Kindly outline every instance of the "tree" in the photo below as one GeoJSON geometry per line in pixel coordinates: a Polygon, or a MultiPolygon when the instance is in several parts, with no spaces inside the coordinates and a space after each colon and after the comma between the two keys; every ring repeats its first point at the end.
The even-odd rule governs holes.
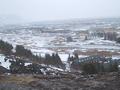
{"type": "Polygon", "coordinates": [[[13,60],[9,62],[11,62],[10,69],[11,73],[18,74],[26,73],[29,74],[42,74],[41,69],[42,68],[41,65],[37,64],[33,64],[35,63],[25,66],[25,62],[22,60],[17,58],[13,61],[13,60]]]}
{"type": "Polygon", "coordinates": [[[58,54],[56,52],[55,57],[55,64],[59,66],[63,65],[63,64],[58,54]]]}
{"type": "Polygon", "coordinates": [[[36,64],[32,63],[34,64],[31,64],[27,66],[26,67],[26,73],[39,74],[43,74],[40,69],[42,68],[40,65],[36,64]]]}
{"type": "Polygon", "coordinates": [[[95,65],[92,63],[84,63],[82,67],[83,72],[85,72],[87,74],[93,74],[98,73],[98,72],[95,65]]]}
{"type": "Polygon", "coordinates": [[[44,63],[48,65],[51,65],[52,63],[50,54],[45,54],[45,59],[44,63]]]}
{"type": "Polygon", "coordinates": [[[48,54],[45,55],[45,59],[44,63],[48,65],[52,65],[58,67],[63,67],[64,64],[62,62],[58,54],[54,54],[54,52],[52,55],[48,54]]]}
{"type": "Polygon", "coordinates": [[[75,59],[79,59],[79,57],[77,53],[74,54],[75,58],[75,59]]]}
{"type": "Polygon", "coordinates": [[[72,42],[73,41],[72,37],[67,37],[67,42],[72,42]]]}
{"type": "Polygon", "coordinates": [[[67,61],[69,64],[71,60],[70,53],[67,60],[67,61]]]}
{"type": "Polygon", "coordinates": [[[112,62],[114,63],[110,64],[110,70],[108,71],[113,72],[119,71],[118,70],[118,63],[116,62],[112,62]]]}
{"type": "Polygon", "coordinates": [[[23,60],[16,58],[16,60],[9,61],[11,62],[10,69],[11,73],[24,73],[25,71],[25,65],[24,67],[25,63],[23,60]]]}
{"type": "Polygon", "coordinates": [[[120,37],[118,39],[117,37],[117,41],[116,39],[117,43],[120,43],[120,37]]]}
{"type": "Polygon", "coordinates": [[[88,40],[88,38],[89,37],[85,36],[85,40],[88,40]]]}
{"type": "Polygon", "coordinates": [[[107,40],[111,40],[111,41],[115,40],[116,42],[117,34],[116,32],[107,32],[109,33],[105,33],[104,39],[107,40]]]}
{"type": "Polygon", "coordinates": [[[15,51],[16,49],[15,55],[19,56],[23,56],[29,58],[33,56],[32,52],[30,50],[26,49],[21,45],[17,45],[15,51]]]}
{"type": "Polygon", "coordinates": [[[5,54],[6,55],[8,55],[12,53],[13,46],[10,44],[1,40],[0,41],[0,48],[1,52],[5,54]]]}

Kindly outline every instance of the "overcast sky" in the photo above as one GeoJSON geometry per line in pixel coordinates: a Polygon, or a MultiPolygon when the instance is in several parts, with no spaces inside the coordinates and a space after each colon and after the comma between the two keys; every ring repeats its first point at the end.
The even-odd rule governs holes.
{"type": "Polygon", "coordinates": [[[31,21],[35,21],[52,20],[68,19],[75,18],[86,18],[93,17],[91,18],[104,17],[119,17],[120,15],[120,0],[0,0],[0,15],[13,15],[18,16],[26,20],[31,21]]]}

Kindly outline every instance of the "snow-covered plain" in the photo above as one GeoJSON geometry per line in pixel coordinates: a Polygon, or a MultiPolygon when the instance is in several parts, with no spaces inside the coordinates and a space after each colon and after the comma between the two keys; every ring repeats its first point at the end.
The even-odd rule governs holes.
{"type": "Polygon", "coordinates": [[[75,42],[64,42],[64,45],[58,45],[58,46],[51,42],[53,39],[54,41],[55,36],[48,37],[44,36],[41,37],[41,34],[40,36],[28,35],[30,34],[26,35],[12,34],[2,34],[1,32],[0,36],[0,40],[1,39],[10,43],[15,47],[17,45],[23,45],[28,49],[29,49],[35,54],[39,55],[44,56],[44,54],[48,53],[51,54],[56,52],[59,53],[59,57],[60,56],[62,61],[67,61],[68,57],[69,54],[73,54],[74,50],[79,50],[83,52],[85,52],[90,49],[91,51],[91,49],[95,49],[99,51],[107,51],[114,52],[112,51],[120,52],[120,45],[115,43],[114,41],[111,41],[99,39],[89,40],[83,41],[79,41],[79,40],[75,42]],[[61,54],[61,50],[63,47],[64,51],[63,50],[61,54]],[[59,48],[60,46],[60,50],[59,48]]]}
{"type": "MultiPolygon", "coordinates": [[[[103,37],[99,37],[92,35],[91,35],[94,30],[95,29],[102,30],[106,28],[108,28],[115,27],[113,31],[115,31],[119,34],[120,34],[120,30],[118,30],[120,26],[119,26],[118,22],[114,21],[108,22],[105,20],[86,20],[82,20],[82,22],[78,20],[69,21],[61,23],[57,23],[41,24],[37,23],[33,24],[17,25],[7,26],[0,27],[0,39],[1,39],[10,43],[15,47],[17,44],[26,46],[24,47],[28,49],[29,49],[35,54],[43,56],[47,53],[51,54],[54,53],[58,53],[60,56],[63,62],[67,61],[69,54],[74,54],[72,53],[76,50],[78,50],[82,52],[86,52],[89,50],[107,51],[110,52],[118,52],[116,53],[120,54],[120,44],[118,44],[114,41],[104,40],[103,37]],[[84,38],[84,35],[88,34],[89,32],[90,34],[90,39],[86,40],[81,40],[81,34],[84,38]],[[69,36],[73,38],[73,41],[67,42],[66,38],[69,37],[69,36]],[[112,25],[113,23],[113,27],[112,25]]],[[[88,56],[86,55],[79,55],[80,58],[88,56]]],[[[113,56],[113,58],[117,57],[118,59],[120,55],[116,56],[113,56]]]]}

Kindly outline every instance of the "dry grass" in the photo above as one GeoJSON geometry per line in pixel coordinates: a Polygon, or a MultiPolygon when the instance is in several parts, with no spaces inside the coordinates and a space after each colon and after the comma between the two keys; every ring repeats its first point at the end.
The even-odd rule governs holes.
{"type": "Polygon", "coordinates": [[[0,83],[4,82],[9,83],[23,84],[28,84],[33,81],[34,81],[38,80],[32,76],[34,75],[21,75],[14,74],[10,75],[3,75],[5,76],[1,75],[0,76],[0,83]]]}

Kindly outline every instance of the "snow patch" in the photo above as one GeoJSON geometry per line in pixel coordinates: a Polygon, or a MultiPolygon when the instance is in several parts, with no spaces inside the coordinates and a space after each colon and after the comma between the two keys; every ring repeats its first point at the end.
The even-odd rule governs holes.
{"type": "Polygon", "coordinates": [[[68,59],[69,54],[59,54],[60,57],[63,62],[67,61],[68,59]]]}
{"type": "Polygon", "coordinates": [[[7,69],[10,69],[11,62],[10,64],[9,60],[5,60],[7,61],[3,60],[5,59],[5,56],[0,54],[0,65],[7,69]]]}
{"type": "Polygon", "coordinates": [[[120,59],[120,55],[114,55],[113,54],[112,59],[120,59]]]}
{"type": "Polygon", "coordinates": [[[33,63],[25,63],[25,66],[27,66],[33,63]]]}
{"type": "Polygon", "coordinates": [[[120,65],[117,66],[120,68],[120,65]]]}

